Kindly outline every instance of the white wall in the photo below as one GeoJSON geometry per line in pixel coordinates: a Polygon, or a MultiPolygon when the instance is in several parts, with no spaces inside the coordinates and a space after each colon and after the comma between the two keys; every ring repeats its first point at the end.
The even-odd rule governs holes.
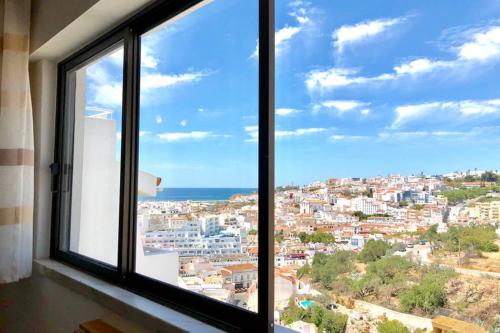
{"type": "Polygon", "coordinates": [[[150,332],[131,321],[107,309],[77,293],[41,275],[34,270],[34,276],[16,283],[5,285],[0,285],[0,332],[17,333],[65,333],[74,332],[80,323],[99,318],[127,333],[146,333],[150,332]]]}

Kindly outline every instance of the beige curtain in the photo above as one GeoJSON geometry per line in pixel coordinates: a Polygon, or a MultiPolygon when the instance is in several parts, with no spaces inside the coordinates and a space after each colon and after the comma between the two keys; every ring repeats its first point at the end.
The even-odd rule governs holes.
{"type": "Polygon", "coordinates": [[[30,0],[0,0],[0,283],[13,282],[31,275],[32,260],[34,171],[33,129],[28,71],[30,6],[30,0]]]}

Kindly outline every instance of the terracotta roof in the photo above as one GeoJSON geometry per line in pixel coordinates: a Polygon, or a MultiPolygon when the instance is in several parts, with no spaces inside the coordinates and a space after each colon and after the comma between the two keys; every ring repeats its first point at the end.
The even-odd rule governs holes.
{"type": "Polygon", "coordinates": [[[257,270],[257,267],[255,265],[248,263],[243,263],[245,264],[240,264],[228,266],[222,268],[221,271],[224,270],[228,271],[232,273],[240,272],[251,271],[257,270]]]}

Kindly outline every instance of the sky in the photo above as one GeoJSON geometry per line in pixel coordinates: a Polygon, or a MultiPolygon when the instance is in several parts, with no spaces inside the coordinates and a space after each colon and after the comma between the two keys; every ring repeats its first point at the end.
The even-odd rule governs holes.
{"type": "MultiPolygon", "coordinates": [[[[391,174],[440,174],[457,170],[500,168],[500,1],[478,0],[405,1],[276,0],[276,185],[303,184],[332,177],[368,177],[391,174]]],[[[258,1],[215,0],[193,12],[158,28],[141,37],[140,169],[162,177],[164,187],[257,187],[258,59],[258,1]]],[[[87,69],[87,107],[113,110],[114,119],[121,119],[121,76],[123,52],[119,48],[87,69]]],[[[122,130],[117,126],[117,139],[122,130]]]]}

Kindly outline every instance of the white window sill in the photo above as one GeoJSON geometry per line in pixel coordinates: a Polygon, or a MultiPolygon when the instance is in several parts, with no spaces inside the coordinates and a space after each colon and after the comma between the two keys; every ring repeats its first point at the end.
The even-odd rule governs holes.
{"type": "Polygon", "coordinates": [[[179,312],[133,293],[107,282],[75,269],[59,262],[48,259],[35,260],[34,267],[39,273],[68,288],[75,291],[118,314],[135,322],[145,328],[154,332],[165,332],[180,333],[191,332],[196,333],[201,332],[205,333],[218,332],[224,332],[219,329],[179,312]]]}
{"type": "MultiPolygon", "coordinates": [[[[196,319],[131,292],[66,265],[56,261],[48,259],[39,259],[34,261],[34,268],[37,272],[63,286],[76,292],[88,298],[118,314],[135,322],[145,328],[154,332],[184,333],[188,332],[193,333],[208,333],[223,332],[223,331],[196,319]]],[[[275,333],[293,333],[293,330],[275,324],[275,333]]]]}

